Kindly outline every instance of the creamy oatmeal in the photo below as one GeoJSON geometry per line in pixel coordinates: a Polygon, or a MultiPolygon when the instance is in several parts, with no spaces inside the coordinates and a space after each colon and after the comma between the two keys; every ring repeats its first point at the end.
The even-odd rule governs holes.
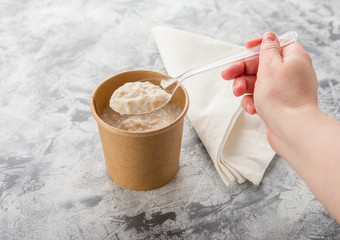
{"type": "Polygon", "coordinates": [[[163,107],[157,110],[147,114],[127,115],[121,115],[113,110],[108,106],[104,109],[100,117],[103,121],[112,126],[123,130],[132,131],[146,131],[155,130],[163,127],[174,121],[181,113],[181,109],[175,104],[170,102],[163,107]]]}
{"type": "Polygon", "coordinates": [[[132,82],[126,83],[115,91],[112,95],[110,101],[110,107],[115,111],[121,114],[133,114],[148,113],[153,111],[159,108],[169,101],[172,96],[159,86],[146,81],[147,82],[132,82]]]}

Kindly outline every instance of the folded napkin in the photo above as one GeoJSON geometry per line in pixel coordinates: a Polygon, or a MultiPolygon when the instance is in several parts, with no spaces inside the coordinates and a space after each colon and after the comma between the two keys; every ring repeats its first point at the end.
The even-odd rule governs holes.
{"type": "MultiPolygon", "coordinates": [[[[232,81],[226,81],[221,78],[221,72],[224,68],[217,68],[197,75],[186,80],[183,84],[189,93],[190,105],[188,113],[188,117],[214,163],[216,168],[226,185],[236,182],[242,183],[247,179],[255,184],[259,184],[267,167],[275,153],[269,145],[266,136],[266,130],[262,120],[256,115],[252,116],[245,113],[242,109],[240,103],[241,99],[233,96],[232,85],[232,81]]],[[[156,27],[152,31],[165,66],[169,75],[175,77],[194,67],[197,67],[227,56],[242,49],[242,47],[195,34],[175,29],[164,27],[156,27]]]]}

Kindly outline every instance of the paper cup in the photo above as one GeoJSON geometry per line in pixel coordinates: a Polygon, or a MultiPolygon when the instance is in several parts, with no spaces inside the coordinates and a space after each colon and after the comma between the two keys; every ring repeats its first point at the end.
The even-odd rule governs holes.
{"type": "Polygon", "coordinates": [[[175,121],[164,127],[156,130],[143,132],[135,132],[127,131],[115,128],[107,124],[99,117],[104,108],[108,106],[111,95],[118,88],[127,82],[131,82],[151,78],[171,78],[164,74],[152,71],[138,70],[134,71],[129,71],[118,74],[106,80],[97,87],[93,93],[90,102],[91,111],[97,123],[103,149],[108,174],[115,183],[125,188],[140,191],[155,189],[164,185],[170,181],[176,174],[178,170],[182,136],[183,130],[184,117],[188,109],[189,103],[188,95],[184,87],[180,86],[176,91],[171,101],[178,105],[182,111],[180,115],[175,121]]]}

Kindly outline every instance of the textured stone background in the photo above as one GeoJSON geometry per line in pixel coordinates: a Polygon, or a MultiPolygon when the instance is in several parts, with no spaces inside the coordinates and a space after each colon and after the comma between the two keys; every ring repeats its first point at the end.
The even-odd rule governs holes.
{"type": "Polygon", "coordinates": [[[96,86],[105,79],[121,71],[133,69],[145,69],[165,71],[150,31],[155,26],[166,25],[241,45],[267,31],[282,32],[295,29],[300,35],[300,41],[311,54],[320,81],[319,100],[321,109],[340,121],[340,2],[336,0],[324,1],[311,0],[257,1],[207,1],[203,0],[171,1],[105,0],[97,1],[75,0],[44,1],[1,0],[0,8],[0,239],[227,239],[340,239],[340,227],[315,198],[300,178],[282,158],[276,155],[265,174],[262,183],[258,186],[247,183],[227,188],[219,177],[208,155],[188,120],[185,124],[179,173],[169,184],[157,190],[145,192],[129,191],[115,185],[107,175],[96,124],[89,110],[89,97],[96,86]]]}

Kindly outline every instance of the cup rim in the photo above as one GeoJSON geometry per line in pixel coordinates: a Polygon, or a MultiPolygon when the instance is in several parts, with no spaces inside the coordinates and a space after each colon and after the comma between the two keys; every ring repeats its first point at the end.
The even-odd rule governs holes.
{"type": "Polygon", "coordinates": [[[97,86],[93,92],[90,98],[90,106],[91,112],[98,124],[110,131],[120,135],[139,137],[138,136],[142,137],[154,135],[162,133],[169,130],[175,126],[186,114],[188,110],[189,104],[189,96],[186,90],[183,86],[184,85],[180,85],[178,89],[180,89],[185,92],[184,93],[186,97],[185,98],[185,103],[184,108],[181,113],[175,120],[168,124],[160,128],[154,130],[142,131],[130,131],[117,128],[110,125],[103,121],[99,116],[95,107],[95,99],[94,97],[99,88],[105,83],[109,81],[111,81],[111,79],[124,74],[134,72],[147,72],[160,73],[164,75],[169,77],[169,76],[160,72],[149,70],[131,70],[127,71],[121,72],[105,80],[98,85],[97,86]]]}

